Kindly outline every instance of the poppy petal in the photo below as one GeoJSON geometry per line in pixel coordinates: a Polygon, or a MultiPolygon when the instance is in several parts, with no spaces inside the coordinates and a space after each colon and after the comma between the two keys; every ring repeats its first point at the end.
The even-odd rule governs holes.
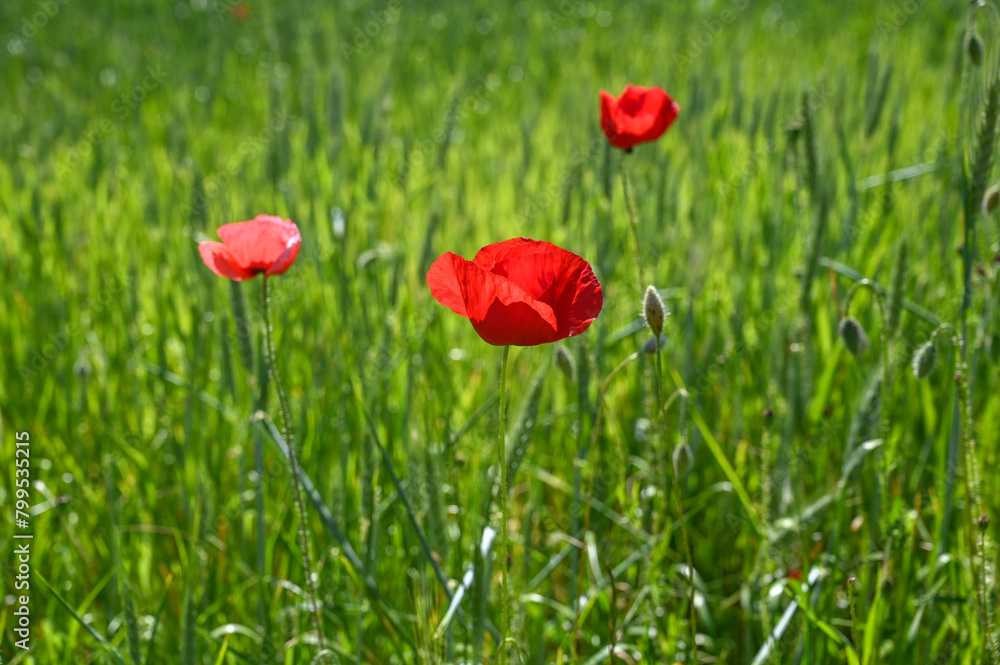
{"type": "Polygon", "coordinates": [[[599,314],[603,304],[603,295],[600,285],[589,264],[579,256],[550,243],[522,239],[498,244],[506,246],[498,250],[490,248],[497,260],[493,267],[493,272],[504,276],[521,287],[532,297],[552,307],[558,322],[557,327],[560,338],[576,335],[584,331],[599,314]]]}
{"type": "Polygon", "coordinates": [[[516,345],[521,346],[532,346],[556,341],[560,338],[554,326],[542,316],[538,309],[523,301],[516,301],[504,304],[500,299],[495,299],[481,320],[470,319],[474,328],[485,341],[496,346],[516,345]]]}
{"type": "Polygon", "coordinates": [[[507,274],[502,270],[497,272],[496,267],[509,259],[522,256],[561,249],[551,243],[519,237],[485,246],[478,252],[473,260],[479,266],[488,271],[500,274],[507,274]]]}
{"type": "Polygon", "coordinates": [[[270,275],[283,273],[289,268],[296,258],[302,240],[297,226],[291,221],[268,215],[259,215],[251,221],[227,224],[218,228],[217,233],[229,249],[235,262],[240,266],[254,273],[264,272],[270,275]]]}
{"type": "Polygon", "coordinates": [[[223,243],[208,241],[199,242],[199,251],[206,266],[218,275],[238,281],[250,279],[254,276],[253,272],[242,268],[235,263],[229,250],[223,243]]]}
{"type": "Polygon", "coordinates": [[[266,272],[267,276],[283,274],[290,268],[296,259],[301,246],[301,237],[297,235],[294,238],[287,241],[285,250],[282,254],[266,272]]]}
{"type": "Polygon", "coordinates": [[[653,141],[659,138],[673,123],[680,111],[678,104],[661,88],[646,88],[629,84],[617,100],[601,90],[601,119],[602,127],[610,143],[615,147],[627,150],[641,143],[653,141]]]}
{"type": "Polygon", "coordinates": [[[551,306],[534,298],[519,285],[501,275],[490,272],[477,263],[448,252],[437,259],[428,271],[427,282],[435,299],[458,314],[469,318],[476,330],[486,342],[496,345],[512,344],[526,346],[558,340],[558,321],[551,306]]]}
{"type": "Polygon", "coordinates": [[[464,269],[461,264],[467,261],[464,258],[448,251],[433,262],[427,274],[426,280],[434,298],[460,316],[468,317],[462,289],[459,279],[459,270],[464,276],[464,269]]]}
{"type": "Polygon", "coordinates": [[[534,298],[515,282],[502,276],[484,270],[472,262],[466,261],[467,273],[462,286],[470,318],[474,325],[481,323],[489,328],[496,337],[538,340],[529,342],[511,341],[503,344],[533,345],[555,340],[554,336],[558,329],[557,319],[551,306],[534,298]],[[504,308],[509,308],[510,320],[504,321],[499,318],[504,308]],[[524,307],[532,311],[531,315],[524,307]]]}
{"type": "Polygon", "coordinates": [[[609,141],[614,146],[618,137],[618,131],[614,120],[615,98],[604,90],[600,91],[601,113],[601,127],[609,141]]]}

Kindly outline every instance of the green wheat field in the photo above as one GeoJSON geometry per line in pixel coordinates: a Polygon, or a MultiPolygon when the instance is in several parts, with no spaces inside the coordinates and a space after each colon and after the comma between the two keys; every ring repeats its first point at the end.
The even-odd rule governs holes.
{"type": "Polygon", "coordinates": [[[5,665],[359,663],[997,665],[1000,661],[997,570],[1000,565],[1000,209],[1000,16],[995,6],[962,0],[609,2],[243,1],[5,0],[0,7],[0,660],[5,665]],[[432,298],[424,275],[446,250],[471,258],[483,245],[520,236],[553,242],[589,260],[604,289],[604,311],[585,333],[555,344],[511,348],[505,393],[510,557],[500,560],[500,349],[432,298]],[[260,279],[236,283],[210,273],[197,250],[219,227],[262,213],[291,218],[302,231],[301,253],[290,271],[269,281],[276,353],[300,462],[317,605],[310,594],[277,395],[267,374],[260,279]],[[609,146],[600,128],[599,90],[617,95],[628,84],[666,88],[682,111],[665,136],[626,155],[609,146]],[[644,318],[622,168],[633,193],[644,271],[669,308],[660,354],[644,318]],[[501,649],[503,578],[510,586],[509,648],[501,649]]]}

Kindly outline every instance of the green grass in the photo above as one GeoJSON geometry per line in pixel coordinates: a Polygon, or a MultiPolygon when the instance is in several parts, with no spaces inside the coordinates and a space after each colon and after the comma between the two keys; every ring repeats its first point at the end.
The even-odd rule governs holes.
{"type": "Polygon", "coordinates": [[[32,457],[31,653],[14,648],[15,604],[0,604],[3,663],[310,663],[315,654],[289,472],[276,443],[277,399],[261,404],[260,280],[232,289],[203,266],[195,245],[221,225],[269,211],[297,221],[304,241],[294,269],[271,282],[277,351],[303,469],[316,489],[306,497],[327,641],[343,664],[468,662],[479,641],[485,662],[495,661],[500,562],[475,556],[485,526],[500,527],[494,504],[500,350],[432,299],[423,277],[432,259],[448,250],[470,257],[483,245],[519,235],[555,242],[591,260],[605,291],[605,311],[587,333],[564,343],[576,366],[571,378],[558,371],[552,346],[513,349],[508,370],[512,631],[524,663],[601,663],[616,645],[624,662],[680,662],[688,640],[687,575],[667,466],[668,450],[684,442],[693,458],[681,481],[698,591],[700,661],[751,664],[792,599],[799,605],[768,663],[988,663],[980,616],[996,613],[1000,419],[998,223],[966,200],[962,165],[986,164],[985,185],[995,182],[995,166],[976,151],[988,90],[1000,67],[1000,30],[986,8],[977,19],[985,53],[978,68],[964,54],[967,2],[716,3],[486,3],[249,3],[250,17],[237,22],[226,3],[13,2],[0,5],[0,389],[3,594],[14,594],[14,432],[29,431],[32,457]],[[646,271],[671,308],[663,354],[665,398],[684,386],[667,411],[670,446],[656,417],[653,356],[641,355],[610,379],[595,448],[589,448],[602,380],[646,342],[617,153],[606,148],[598,123],[598,89],[618,93],[626,83],[664,86],[683,108],[668,135],[628,157],[646,271]],[[921,383],[909,372],[911,354],[943,320],[962,330],[964,218],[976,218],[966,319],[972,431],[965,431],[957,362],[943,334],[936,369],[921,383]],[[848,290],[862,276],[907,300],[890,340],[888,402],[882,404],[880,315],[871,294],[861,290],[850,309],[873,341],[867,354],[854,359],[836,334],[848,290]],[[446,632],[433,637],[465,570],[493,573],[488,588],[474,582],[446,632]],[[979,600],[982,566],[977,501],[992,521],[985,533],[986,598],[979,600]],[[981,485],[970,497],[966,433],[973,437],[981,485]],[[902,241],[908,243],[907,269],[892,276],[902,241]],[[857,577],[853,627],[846,581],[857,577]]]}

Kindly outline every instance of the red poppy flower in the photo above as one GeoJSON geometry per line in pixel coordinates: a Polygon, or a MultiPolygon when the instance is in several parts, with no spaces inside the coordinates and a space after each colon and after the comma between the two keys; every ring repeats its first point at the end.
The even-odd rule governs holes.
{"type": "Polygon", "coordinates": [[[600,91],[602,129],[611,145],[621,149],[628,150],[641,143],[653,141],[661,137],[674,121],[679,113],[680,107],[662,88],[645,88],[629,84],[617,100],[605,91],[600,91]]]}
{"type": "Polygon", "coordinates": [[[223,242],[202,241],[199,245],[199,250],[205,264],[216,274],[238,281],[250,279],[262,273],[268,276],[282,274],[294,263],[301,245],[301,237],[298,228],[294,222],[270,215],[259,215],[251,221],[232,223],[221,226],[217,232],[223,242]]]}
{"type": "Polygon", "coordinates": [[[485,246],[471,262],[450,252],[441,255],[427,272],[427,282],[435,299],[459,315],[469,318],[478,334],[488,343],[499,346],[512,345],[529,346],[552,342],[584,332],[600,313],[603,303],[602,289],[589,263],[577,255],[552,244],[523,238],[517,238],[485,246]]]}

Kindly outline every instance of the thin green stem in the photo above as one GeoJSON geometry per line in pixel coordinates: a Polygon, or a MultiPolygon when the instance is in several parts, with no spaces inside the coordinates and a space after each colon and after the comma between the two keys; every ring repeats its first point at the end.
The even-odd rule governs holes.
{"type": "MultiPolygon", "coordinates": [[[[963,356],[959,364],[959,395],[963,412],[962,437],[966,468],[966,479],[968,498],[970,504],[969,517],[972,524],[972,534],[977,526],[976,522],[983,511],[975,440],[968,366],[963,356]]],[[[973,562],[978,558],[980,573],[977,577],[977,608],[980,620],[980,626],[983,636],[983,662],[988,663],[988,645],[991,639],[988,621],[986,572],[987,558],[984,542],[980,543],[979,557],[976,556],[976,544],[974,538],[970,544],[970,557],[973,562]]]]}
{"type": "Polygon", "coordinates": [[[981,561],[980,582],[984,613],[983,620],[984,646],[984,663],[997,662],[1000,656],[997,652],[997,645],[994,638],[995,631],[993,607],[990,603],[989,595],[987,561],[988,549],[987,528],[980,525],[980,547],[981,561]]]}
{"type": "Polygon", "coordinates": [[[507,641],[510,634],[509,584],[508,576],[509,568],[507,563],[509,554],[508,527],[509,511],[505,431],[506,376],[510,346],[506,345],[503,351],[500,375],[499,430],[498,448],[501,477],[501,505],[502,509],[500,566],[501,570],[502,637],[500,647],[500,665],[506,665],[507,641]]]}
{"type": "MultiPolygon", "coordinates": [[[[771,443],[770,418],[766,416],[761,442],[761,467],[760,471],[762,524],[766,533],[770,533],[771,479],[771,468],[770,451],[771,443]]],[[[755,575],[771,572],[770,549],[766,544],[758,549],[758,557],[755,568],[755,575]]],[[[770,635],[774,627],[767,600],[765,586],[764,591],[765,596],[760,603],[764,631],[764,635],[770,635]]],[[[767,660],[768,664],[774,662],[773,651],[767,660]]]]}
{"type": "Polygon", "coordinates": [[[626,152],[623,152],[621,157],[620,170],[622,181],[626,206],[628,212],[631,230],[635,248],[635,259],[638,281],[638,285],[640,292],[645,288],[644,272],[641,255],[641,247],[639,238],[638,223],[638,217],[632,197],[632,194],[626,168],[626,152]]]}
{"type": "MultiPolygon", "coordinates": [[[[889,341],[887,332],[888,322],[884,293],[875,283],[868,279],[863,279],[852,285],[845,299],[845,316],[849,315],[851,304],[857,292],[864,288],[870,290],[875,298],[881,319],[880,334],[882,368],[881,405],[880,415],[882,440],[881,469],[881,478],[880,483],[882,487],[881,504],[882,520],[888,520],[888,514],[890,483],[890,467],[893,457],[890,445],[889,396],[890,384],[889,341]]],[[[887,538],[885,563],[888,567],[888,558],[890,545],[887,538]]],[[[883,535],[885,535],[887,525],[883,524],[883,535]]]]}
{"type": "Polygon", "coordinates": [[[990,662],[990,644],[992,640],[990,627],[988,619],[987,599],[988,595],[988,589],[986,563],[986,544],[985,531],[981,529],[979,542],[980,554],[980,569],[977,581],[977,595],[979,598],[980,610],[982,614],[980,620],[983,637],[983,641],[982,648],[984,665],[990,662]]]}
{"type": "Polygon", "coordinates": [[[859,631],[860,619],[857,609],[856,600],[856,592],[855,587],[857,583],[856,579],[852,577],[847,582],[847,587],[849,599],[849,603],[851,622],[851,632],[854,649],[860,652],[862,648],[861,636],[859,631]]]}
{"type": "MultiPolygon", "coordinates": [[[[639,358],[639,353],[635,352],[618,364],[600,384],[597,402],[597,408],[588,446],[591,457],[590,462],[590,477],[588,483],[588,490],[584,522],[582,533],[585,535],[589,529],[597,469],[597,443],[600,432],[606,394],[611,380],[630,363],[639,358]]],[[[578,629],[581,616],[581,606],[577,594],[570,599],[574,602],[575,612],[574,626],[572,643],[575,656],[576,641],[575,637],[578,629]]],[[[571,534],[575,537],[575,533],[571,534]]]]}
{"type": "Polygon", "coordinates": [[[265,341],[271,380],[274,384],[279,400],[282,422],[282,435],[287,443],[288,455],[293,484],[296,509],[299,521],[299,534],[310,604],[312,605],[317,634],[317,643],[321,654],[327,652],[323,635],[320,599],[317,594],[310,554],[310,539],[308,533],[308,527],[300,483],[298,463],[292,433],[290,413],[277,369],[269,307],[268,280],[265,275],[262,280],[262,309],[264,320],[265,341]]]}
{"type": "Polygon", "coordinates": [[[657,346],[654,362],[656,371],[656,398],[659,405],[664,432],[666,447],[666,463],[677,509],[684,553],[689,579],[689,618],[691,657],[691,663],[697,663],[697,648],[696,637],[697,633],[694,572],[693,563],[686,525],[682,496],[678,477],[674,470],[673,457],[673,448],[670,437],[667,415],[667,406],[662,397],[663,393],[663,381],[662,362],[660,356],[660,337],[656,334],[657,346]]]}

